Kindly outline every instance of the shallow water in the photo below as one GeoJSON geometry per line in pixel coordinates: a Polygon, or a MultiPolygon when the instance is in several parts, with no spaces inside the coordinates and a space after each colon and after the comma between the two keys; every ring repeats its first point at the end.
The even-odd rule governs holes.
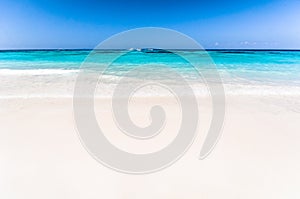
{"type": "MultiPolygon", "coordinates": [[[[3,96],[9,95],[13,93],[23,95],[29,86],[31,92],[36,92],[35,88],[43,89],[43,87],[47,88],[50,93],[56,89],[55,94],[70,95],[77,75],[83,66],[91,72],[106,69],[102,82],[110,84],[117,83],[122,77],[127,76],[131,79],[158,79],[166,81],[171,80],[167,74],[168,69],[172,69],[194,85],[203,85],[204,82],[200,75],[213,73],[217,73],[212,69],[215,66],[228,92],[241,93],[252,93],[261,94],[265,93],[278,94],[282,93],[289,94],[296,94],[300,93],[300,51],[258,50],[211,50],[206,52],[202,51],[177,50],[172,53],[148,53],[136,51],[106,50],[90,51],[92,50],[19,50],[15,51],[0,51],[0,94],[3,96]],[[195,63],[199,71],[204,74],[199,75],[195,69],[195,63]],[[134,73],[127,72],[134,69],[140,69],[134,73]],[[193,59],[193,64],[188,61],[193,59]],[[114,59],[117,55],[123,55],[114,59]]],[[[175,80],[173,83],[181,83],[175,80]]],[[[112,90],[109,86],[107,89],[112,90]]]]}

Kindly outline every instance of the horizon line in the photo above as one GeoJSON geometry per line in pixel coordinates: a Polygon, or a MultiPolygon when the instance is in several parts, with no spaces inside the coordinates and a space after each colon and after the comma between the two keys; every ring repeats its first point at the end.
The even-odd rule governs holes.
{"type": "MultiPolygon", "coordinates": [[[[300,48],[256,48],[258,49],[252,48],[206,48],[208,49],[202,48],[204,49],[164,49],[167,50],[178,50],[197,51],[202,51],[200,50],[207,51],[222,51],[226,50],[231,51],[300,51],[300,48]]],[[[17,49],[12,48],[14,49],[0,49],[1,52],[6,51],[75,51],[73,50],[82,51],[88,51],[97,50],[101,51],[110,50],[130,50],[128,49],[103,49],[83,48],[21,48],[17,49]]],[[[157,49],[155,48],[143,48],[146,49],[157,49]]]]}

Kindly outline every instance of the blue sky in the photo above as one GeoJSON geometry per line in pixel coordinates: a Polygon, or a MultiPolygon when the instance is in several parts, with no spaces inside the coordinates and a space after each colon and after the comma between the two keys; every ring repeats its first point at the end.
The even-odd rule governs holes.
{"type": "Polygon", "coordinates": [[[300,0],[218,0],[179,1],[171,0],[132,0],[87,0],[83,1],[67,0],[0,0],[0,49],[45,48],[93,48],[101,41],[118,32],[134,28],[150,26],[170,28],[177,30],[192,37],[206,48],[296,48],[300,49],[300,0]]]}

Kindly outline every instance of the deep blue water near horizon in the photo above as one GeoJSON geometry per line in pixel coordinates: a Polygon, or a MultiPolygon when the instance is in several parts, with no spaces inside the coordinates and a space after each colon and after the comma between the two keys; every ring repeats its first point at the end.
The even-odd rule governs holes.
{"type": "MultiPolygon", "coordinates": [[[[280,85],[285,85],[300,86],[300,51],[294,50],[208,50],[207,52],[214,62],[221,75],[227,74],[232,78],[232,82],[242,81],[251,83],[262,83],[280,85]]],[[[45,74],[54,70],[58,73],[62,71],[64,72],[78,70],[85,59],[92,50],[2,50],[0,53],[0,74],[15,72],[16,74],[20,71],[39,71],[43,70],[45,74]]],[[[133,65],[145,65],[151,70],[155,70],[162,65],[167,66],[174,67],[184,72],[189,71],[185,64],[180,63],[171,53],[154,53],[134,52],[120,61],[121,67],[112,68],[112,74],[118,70],[127,70],[133,65]]],[[[120,50],[103,50],[93,52],[97,55],[95,62],[99,64],[107,64],[111,57],[120,50]]],[[[203,55],[203,51],[187,50],[180,50],[187,57],[199,58],[203,55]]]]}

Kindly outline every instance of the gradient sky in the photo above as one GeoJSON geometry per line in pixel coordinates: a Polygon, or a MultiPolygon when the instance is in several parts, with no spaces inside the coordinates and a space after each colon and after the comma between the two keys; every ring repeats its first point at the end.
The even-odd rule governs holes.
{"type": "Polygon", "coordinates": [[[115,0],[86,0],[82,1],[70,0],[0,0],[0,49],[57,48],[93,48],[101,41],[118,32],[134,28],[150,26],[170,28],[177,30],[192,37],[206,48],[279,48],[300,49],[300,0],[200,0],[196,1],[186,0],[115,0]]]}

